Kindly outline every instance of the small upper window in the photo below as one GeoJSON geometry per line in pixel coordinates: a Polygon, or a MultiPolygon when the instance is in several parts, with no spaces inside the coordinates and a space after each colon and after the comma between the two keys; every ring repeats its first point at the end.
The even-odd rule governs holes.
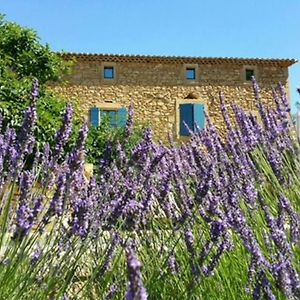
{"type": "Polygon", "coordinates": [[[107,79],[114,79],[114,67],[104,67],[104,78],[107,79]]]}
{"type": "Polygon", "coordinates": [[[196,69],[194,68],[186,68],[186,79],[189,80],[195,80],[196,78],[196,69]]]}
{"type": "Polygon", "coordinates": [[[251,81],[253,76],[255,76],[255,74],[254,69],[246,69],[245,71],[245,75],[246,81],[251,81]]]}

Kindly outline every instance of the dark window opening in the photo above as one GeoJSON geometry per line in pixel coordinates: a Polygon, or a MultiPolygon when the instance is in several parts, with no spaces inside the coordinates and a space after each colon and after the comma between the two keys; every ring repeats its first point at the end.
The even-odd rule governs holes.
{"type": "Polygon", "coordinates": [[[252,69],[246,69],[245,72],[246,77],[246,81],[251,81],[253,76],[254,76],[254,70],[252,69]]]}

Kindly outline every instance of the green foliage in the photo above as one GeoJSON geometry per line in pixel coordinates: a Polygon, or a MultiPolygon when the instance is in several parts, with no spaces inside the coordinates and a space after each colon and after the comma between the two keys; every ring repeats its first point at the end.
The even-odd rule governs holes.
{"type": "MultiPolygon", "coordinates": [[[[37,109],[38,117],[36,131],[35,135],[39,146],[43,146],[46,142],[53,146],[54,138],[55,134],[61,126],[64,113],[67,104],[65,100],[61,99],[57,100],[57,96],[53,95],[49,92],[47,92],[40,98],[37,104],[37,109]]],[[[77,133],[80,125],[80,121],[79,116],[75,114],[73,125],[73,129],[74,133],[70,141],[73,145],[75,142],[75,136],[77,133]]]]}
{"type": "Polygon", "coordinates": [[[46,90],[46,82],[59,80],[64,74],[68,72],[70,64],[63,61],[60,57],[50,50],[49,45],[42,45],[38,36],[33,30],[22,27],[15,23],[5,21],[3,16],[0,15],[0,112],[4,118],[4,129],[8,126],[16,128],[18,130],[21,126],[25,109],[28,107],[32,85],[32,78],[38,78],[40,89],[40,97],[37,109],[39,117],[36,133],[38,144],[42,145],[46,142],[52,143],[55,131],[61,126],[61,117],[67,102],[46,90]]]}
{"type": "Polygon", "coordinates": [[[26,77],[37,77],[41,85],[50,80],[55,81],[61,78],[61,77],[68,69],[68,65],[60,57],[50,50],[49,45],[42,45],[38,36],[33,30],[21,27],[21,26],[15,23],[5,21],[3,16],[0,16],[0,53],[1,65],[0,69],[2,73],[6,73],[7,76],[16,78],[17,79],[22,79],[26,77]]]}
{"type": "Polygon", "coordinates": [[[144,126],[140,125],[135,126],[132,134],[127,138],[124,128],[111,128],[109,122],[109,118],[105,118],[101,121],[101,125],[98,127],[91,127],[88,136],[86,146],[87,162],[91,163],[95,165],[99,165],[100,160],[104,158],[107,154],[106,151],[109,144],[112,148],[111,150],[112,154],[112,158],[114,158],[116,154],[116,147],[118,142],[124,146],[126,152],[129,153],[133,148],[140,140],[143,132],[144,126]]]}

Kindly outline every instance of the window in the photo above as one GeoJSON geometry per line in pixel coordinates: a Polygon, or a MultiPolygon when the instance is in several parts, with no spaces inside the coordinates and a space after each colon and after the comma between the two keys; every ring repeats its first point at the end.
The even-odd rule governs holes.
{"type": "Polygon", "coordinates": [[[115,62],[107,61],[105,62],[101,62],[101,67],[100,65],[101,70],[101,74],[99,74],[101,77],[101,82],[104,84],[115,84],[117,80],[118,74],[118,67],[116,63],[115,62]]]}
{"type": "Polygon", "coordinates": [[[186,79],[189,80],[195,80],[196,78],[196,69],[194,68],[186,68],[186,79]]]}
{"type": "Polygon", "coordinates": [[[205,108],[204,104],[193,104],[190,103],[186,104],[180,104],[179,107],[179,116],[180,120],[179,129],[180,136],[190,136],[190,131],[192,132],[196,132],[198,128],[199,129],[203,129],[205,126],[205,108]]]}
{"type": "Polygon", "coordinates": [[[250,81],[252,80],[252,76],[256,76],[255,75],[254,69],[245,69],[245,77],[246,81],[250,81]]]}
{"type": "Polygon", "coordinates": [[[104,118],[108,119],[110,126],[111,127],[117,127],[117,111],[111,110],[101,110],[100,114],[101,118],[102,119],[106,119],[104,118]]]}
{"type": "Polygon", "coordinates": [[[106,118],[108,118],[110,126],[114,128],[115,127],[125,127],[127,120],[127,108],[113,109],[105,109],[107,108],[102,109],[97,107],[92,107],[90,110],[90,122],[93,127],[97,127],[100,126],[102,120],[106,118]]]}
{"type": "Polygon", "coordinates": [[[198,77],[198,64],[183,64],[182,67],[182,78],[187,85],[192,85],[196,84],[199,78],[198,77]]]}
{"type": "Polygon", "coordinates": [[[103,74],[105,79],[114,79],[114,67],[105,66],[103,70],[103,74]]]}

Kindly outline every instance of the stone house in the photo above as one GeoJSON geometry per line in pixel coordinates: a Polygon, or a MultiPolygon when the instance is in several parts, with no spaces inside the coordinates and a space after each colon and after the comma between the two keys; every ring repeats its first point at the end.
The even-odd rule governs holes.
{"type": "Polygon", "coordinates": [[[112,126],[125,126],[127,109],[131,102],[134,106],[136,122],[150,124],[153,129],[155,138],[164,142],[168,141],[168,135],[170,131],[177,140],[190,135],[183,123],[186,123],[193,130],[195,122],[202,129],[205,125],[205,110],[220,131],[224,127],[219,105],[218,92],[223,91],[228,104],[233,102],[241,106],[248,111],[256,111],[251,82],[251,76],[255,76],[261,88],[264,101],[272,101],[272,87],[276,86],[280,80],[288,90],[288,67],[297,62],[292,59],[215,58],[197,57],[182,57],[118,55],[74,53],[67,53],[61,55],[65,60],[75,59],[72,74],[65,77],[67,83],[51,87],[71,101],[78,103],[83,115],[95,126],[99,125],[103,115],[108,115],[112,126]]]}

